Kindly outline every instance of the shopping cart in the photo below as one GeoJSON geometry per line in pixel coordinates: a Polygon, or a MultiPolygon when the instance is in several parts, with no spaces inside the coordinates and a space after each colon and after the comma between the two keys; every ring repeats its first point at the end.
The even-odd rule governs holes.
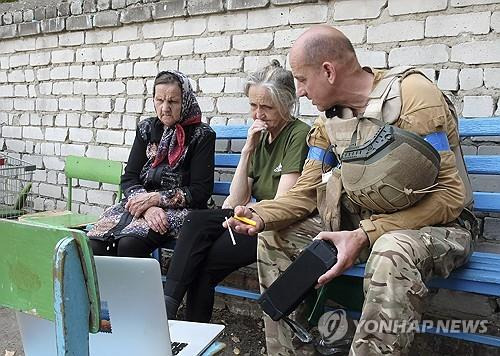
{"type": "Polygon", "coordinates": [[[31,193],[33,173],[37,166],[23,160],[12,157],[4,153],[0,152],[0,218],[15,218],[26,213],[33,211],[33,197],[31,193]]]}

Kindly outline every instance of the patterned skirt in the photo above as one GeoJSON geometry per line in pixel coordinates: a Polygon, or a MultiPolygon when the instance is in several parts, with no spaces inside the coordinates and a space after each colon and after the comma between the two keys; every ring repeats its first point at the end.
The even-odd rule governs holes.
{"type": "MultiPolygon", "coordinates": [[[[134,218],[124,207],[126,202],[123,201],[107,209],[86,235],[91,239],[96,239],[104,241],[115,241],[127,236],[141,237],[145,238],[148,234],[150,228],[144,217],[134,218]]],[[[167,240],[177,237],[186,216],[190,210],[183,208],[177,209],[173,208],[164,209],[166,214],[168,231],[162,235],[167,240]]]]}

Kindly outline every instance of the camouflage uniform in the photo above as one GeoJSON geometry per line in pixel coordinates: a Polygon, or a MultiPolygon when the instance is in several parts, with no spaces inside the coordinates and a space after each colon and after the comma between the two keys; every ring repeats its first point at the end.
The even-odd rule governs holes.
{"type": "MultiPolygon", "coordinates": [[[[428,291],[424,283],[434,276],[447,277],[451,271],[467,262],[472,250],[475,234],[471,233],[474,218],[467,219],[465,207],[470,193],[467,177],[462,177],[458,170],[454,150],[459,149],[458,132],[452,114],[437,88],[416,75],[402,87],[402,106],[400,118],[393,125],[424,135],[438,131],[446,131],[451,150],[441,152],[441,168],[438,179],[438,191],[429,194],[413,206],[395,213],[385,214],[374,214],[352,206],[341,193],[341,181],[339,189],[329,189],[332,179],[322,184],[322,163],[308,158],[303,171],[296,185],[286,194],[272,201],[264,201],[254,206],[254,210],[266,224],[266,230],[273,230],[259,235],[257,263],[261,290],[266,289],[286,269],[305,246],[321,231],[353,230],[360,226],[368,236],[370,247],[361,253],[360,262],[367,262],[364,281],[365,300],[359,326],[368,320],[381,321],[391,320],[409,323],[421,319],[425,297],[428,291]],[[312,215],[318,208],[322,219],[312,215]]],[[[383,330],[375,332],[359,327],[355,334],[350,355],[406,354],[413,339],[413,333],[383,330]]],[[[274,322],[265,316],[267,350],[269,355],[302,355],[311,354],[311,347],[298,347],[293,340],[289,328],[282,322],[274,322]]],[[[308,137],[308,144],[326,149],[332,142],[337,146],[349,143],[352,131],[332,130],[325,126],[325,117],[317,120],[308,137]]],[[[375,75],[375,82],[382,76],[378,71],[375,75]]]]}
{"type": "MultiPolygon", "coordinates": [[[[447,277],[452,270],[464,264],[472,252],[473,240],[469,231],[455,223],[440,227],[425,227],[419,230],[400,230],[384,234],[375,242],[366,265],[364,283],[365,302],[359,326],[369,320],[394,320],[407,321],[420,320],[423,311],[424,299],[428,291],[424,283],[433,276],[447,277]]],[[[320,217],[317,215],[278,232],[264,232],[259,235],[257,264],[261,291],[269,287],[278,276],[285,270],[301,251],[322,229],[320,217]]],[[[393,355],[404,354],[409,351],[409,347],[413,339],[413,333],[390,333],[385,330],[378,334],[368,333],[360,326],[356,332],[350,355],[377,355],[384,354],[393,355]]],[[[268,355],[309,355],[313,353],[312,348],[293,339],[293,334],[283,321],[275,322],[265,315],[266,342],[268,355]]]]}

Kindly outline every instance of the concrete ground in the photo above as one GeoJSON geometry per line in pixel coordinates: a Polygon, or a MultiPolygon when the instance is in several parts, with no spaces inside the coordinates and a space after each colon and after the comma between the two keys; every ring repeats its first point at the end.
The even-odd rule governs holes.
{"type": "Polygon", "coordinates": [[[0,356],[24,356],[21,340],[14,312],[8,309],[0,308],[0,356]],[[15,354],[9,353],[6,351],[15,352],[15,354]]]}

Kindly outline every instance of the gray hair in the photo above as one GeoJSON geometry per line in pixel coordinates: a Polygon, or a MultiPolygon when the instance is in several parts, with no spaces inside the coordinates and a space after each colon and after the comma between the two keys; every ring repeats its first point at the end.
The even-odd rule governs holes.
{"type": "Polygon", "coordinates": [[[278,60],[273,59],[269,65],[249,75],[247,82],[244,88],[244,92],[247,97],[251,86],[258,85],[265,87],[269,91],[272,101],[277,107],[279,112],[284,119],[291,120],[293,119],[293,113],[297,102],[294,79],[291,71],[284,69],[278,60]]]}

